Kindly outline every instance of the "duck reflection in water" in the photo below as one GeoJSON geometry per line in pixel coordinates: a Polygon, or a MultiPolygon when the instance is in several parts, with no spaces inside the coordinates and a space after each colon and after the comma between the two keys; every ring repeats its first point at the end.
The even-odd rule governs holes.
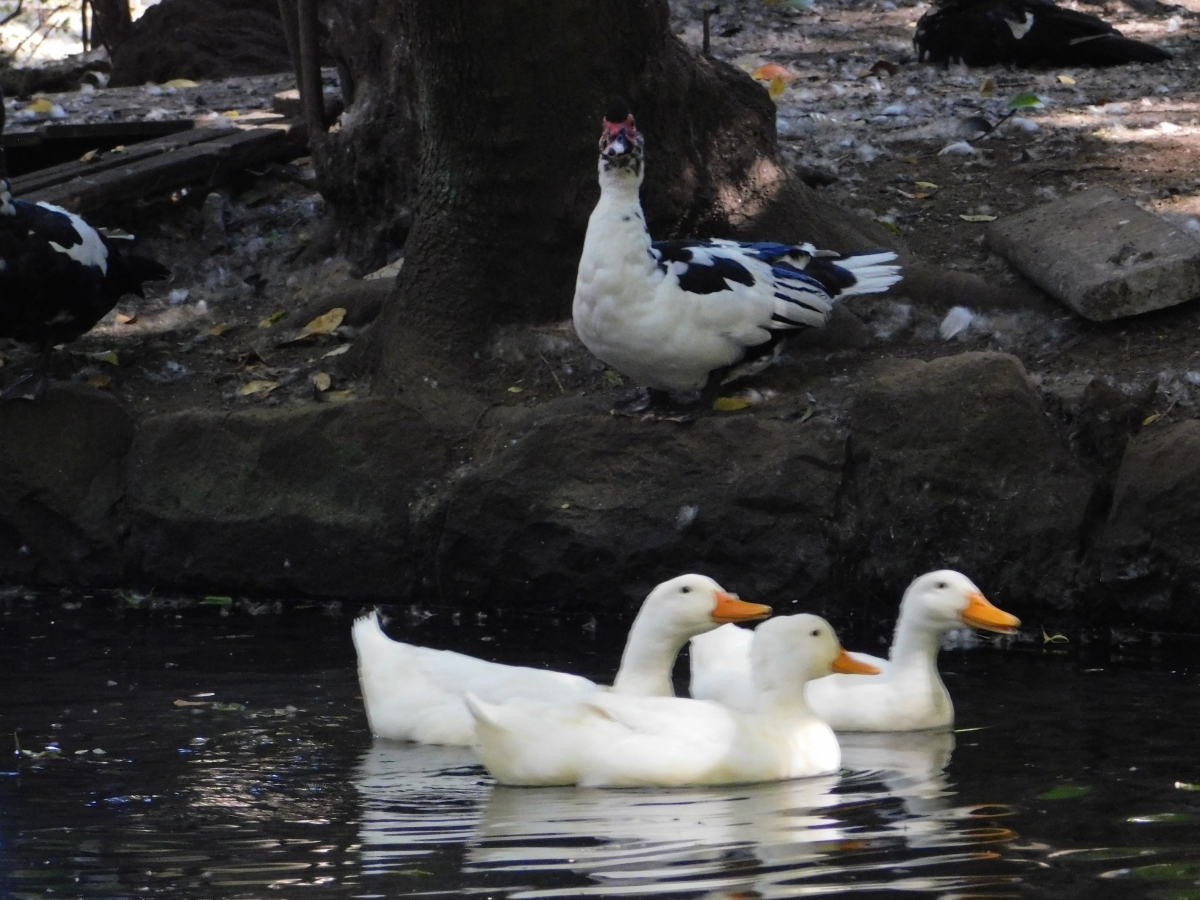
{"type": "Polygon", "coordinates": [[[364,870],[379,874],[413,865],[413,859],[448,844],[464,844],[463,875],[487,873],[488,884],[499,887],[510,872],[514,884],[528,885],[537,872],[554,884],[565,872],[588,877],[598,891],[670,881],[672,891],[759,891],[769,897],[796,892],[795,880],[841,881],[853,873],[855,888],[892,886],[914,880],[890,871],[894,866],[937,866],[940,874],[916,879],[947,888],[987,876],[970,874],[972,861],[995,855],[976,852],[981,838],[972,807],[962,807],[945,773],[955,742],[951,732],[843,735],[844,774],[757,785],[683,789],[584,790],[573,788],[513,788],[490,785],[470,751],[377,741],[361,760],[355,781],[362,800],[360,833],[364,870]],[[943,876],[944,864],[966,874],[943,876]]]}

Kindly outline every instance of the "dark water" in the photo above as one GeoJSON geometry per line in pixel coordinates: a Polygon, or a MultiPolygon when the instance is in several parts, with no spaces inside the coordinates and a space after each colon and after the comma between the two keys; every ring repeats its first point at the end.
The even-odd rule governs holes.
{"type": "MultiPolygon", "coordinates": [[[[1188,648],[1155,659],[1064,647],[946,652],[942,663],[959,712],[959,733],[846,740],[843,775],[774,785],[679,791],[592,791],[496,788],[467,751],[374,743],[366,732],[354,674],[349,608],[273,609],[12,597],[0,601],[0,898],[330,898],[458,895],[519,898],[600,896],[747,897],[876,896],[882,891],[932,898],[1200,898],[1200,670],[1188,648]]],[[[536,621],[444,623],[414,615],[393,629],[508,660],[575,661],[575,670],[601,677],[610,674],[621,629],[536,621]]]]}

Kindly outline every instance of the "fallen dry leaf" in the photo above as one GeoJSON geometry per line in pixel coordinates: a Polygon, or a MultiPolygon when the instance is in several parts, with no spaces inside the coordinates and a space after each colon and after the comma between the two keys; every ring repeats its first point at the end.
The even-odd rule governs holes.
{"type": "Polygon", "coordinates": [[[98,373],[95,373],[88,376],[87,382],[90,386],[98,388],[108,388],[113,382],[112,376],[98,373]]]}
{"type": "Polygon", "coordinates": [[[978,223],[995,221],[998,216],[978,214],[972,215],[963,214],[958,217],[962,220],[969,222],[978,223]]]}
{"type": "Polygon", "coordinates": [[[285,313],[283,310],[278,310],[258,322],[258,327],[263,328],[270,328],[281,319],[284,317],[285,313]]]}
{"type": "Polygon", "coordinates": [[[1143,420],[1142,424],[1143,428],[1152,424],[1162,418],[1162,413],[1155,413],[1148,416],[1143,420]]]}
{"type": "Polygon", "coordinates": [[[243,385],[239,392],[241,396],[262,395],[266,395],[278,388],[280,386],[278,382],[270,380],[257,379],[249,382],[243,385]]]}
{"type": "Polygon", "coordinates": [[[311,335],[321,335],[330,334],[340,326],[345,317],[347,310],[341,307],[334,307],[324,314],[315,318],[302,328],[299,337],[311,335]]]}
{"type": "Polygon", "coordinates": [[[208,329],[208,334],[215,337],[223,334],[231,330],[233,326],[226,323],[219,323],[212,326],[208,329]]]}
{"type": "Polygon", "coordinates": [[[767,63],[757,68],[751,73],[751,77],[757,80],[764,81],[771,81],[777,78],[783,79],[785,82],[793,80],[799,77],[777,63],[767,63]]]}
{"type": "Polygon", "coordinates": [[[525,390],[522,386],[514,385],[507,388],[509,393],[520,393],[525,390]]]}
{"type": "Polygon", "coordinates": [[[178,708],[193,707],[202,707],[211,705],[210,703],[202,701],[191,701],[180,699],[173,700],[173,705],[178,708]]]}
{"type": "Polygon", "coordinates": [[[45,97],[38,97],[25,107],[26,111],[37,113],[48,113],[52,110],[54,105],[52,101],[45,97]]]}
{"type": "Polygon", "coordinates": [[[1068,75],[1064,74],[1060,74],[1056,76],[1058,82],[1065,85],[1072,85],[1076,84],[1075,79],[1068,75]]]}
{"type": "Polygon", "coordinates": [[[79,159],[80,162],[85,163],[92,162],[100,152],[98,149],[93,149],[82,155],[79,159]]]}
{"type": "Polygon", "coordinates": [[[785,91],[787,86],[787,82],[782,76],[776,76],[768,83],[767,88],[769,96],[773,99],[780,97],[785,91]]]}
{"type": "Polygon", "coordinates": [[[894,76],[900,73],[900,67],[896,64],[884,59],[878,59],[869,71],[869,74],[877,76],[885,73],[890,76],[894,76]]]}
{"type": "Polygon", "coordinates": [[[332,402],[348,402],[355,399],[354,391],[350,390],[333,390],[325,392],[321,395],[323,399],[332,402]]]}
{"type": "Polygon", "coordinates": [[[331,376],[327,373],[323,371],[315,372],[311,377],[312,384],[318,392],[323,392],[328,391],[331,385],[331,376]]]}
{"type": "Polygon", "coordinates": [[[984,78],[980,85],[979,92],[981,96],[986,97],[994,96],[996,89],[996,82],[993,76],[989,76],[984,78]]]}
{"type": "Polygon", "coordinates": [[[115,351],[111,350],[89,354],[88,358],[98,362],[104,362],[114,366],[120,366],[119,357],[115,351]]]}
{"type": "Polygon", "coordinates": [[[322,358],[328,358],[338,356],[344,354],[349,351],[351,345],[347,343],[334,348],[323,355],[322,358]]]}
{"type": "Polygon", "coordinates": [[[135,324],[138,320],[137,315],[129,315],[121,313],[117,313],[115,318],[118,325],[128,325],[135,324]]]}
{"type": "Polygon", "coordinates": [[[918,181],[914,183],[918,187],[923,188],[929,190],[938,190],[939,186],[935,183],[930,182],[926,181],[918,181]]]}
{"type": "Polygon", "coordinates": [[[184,88],[191,88],[200,87],[199,83],[186,78],[176,78],[163,83],[162,87],[179,89],[184,88]]]}
{"type": "Polygon", "coordinates": [[[718,397],[713,403],[712,408],[716,411],[726,412],[742,410],[747,408],[751,405],[746,400],[735,397],[718,397]]]}

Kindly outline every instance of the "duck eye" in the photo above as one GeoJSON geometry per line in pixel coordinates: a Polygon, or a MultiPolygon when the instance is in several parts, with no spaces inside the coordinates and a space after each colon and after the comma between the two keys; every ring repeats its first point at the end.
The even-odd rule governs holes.
{"type": "Polygon", "coordinates": [[[811,632],[811,636],[815,637],[819,637],[821,633],[820,629],[815,629],[811,632]]]}
{"type": "Polygon", "coordinates": [[[682,593],[690,593],[692,589],[688,586],[684,586],[680,589],[682,593]]]}
{"type": "Polygon", "coordinates": [[[937,588],[940,589],[944,589],[948,588],[948,583],[944,582],[938,582],[937,584],[937,588]]]}

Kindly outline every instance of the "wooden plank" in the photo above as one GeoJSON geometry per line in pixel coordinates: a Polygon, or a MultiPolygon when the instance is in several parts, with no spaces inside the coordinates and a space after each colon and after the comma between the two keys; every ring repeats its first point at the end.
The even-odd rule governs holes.
{"type": "Polygon", "coordinates": [[[122,153],[108,152],[85,164],[77,160],[40,170],[12,179],[10,189],[15,196],[22,196],[77,177],[88,177],[107,170],[123,166],[192,145],[225,137],[230,134],[230,128],[201,128],[179,133],[153,141],[146,141],[128,146],[122,153]]]}
{"type": "Polygon", "coordinates": [[[132,199],[193,184],[215,185],[239,169],[272,159],[293,157],[307,152],[304,129],[285,126],[265,126],[237,131],[220,138],[169,152],[32,192],[22,198],[35,202],[44,201],[80,212],[92,210],[112,201],[132,199]]]}
{"type": "Polygon", "coordinates": [[[173,119],[156,121],[114,121],[98,123],[68,123],[48,122],[29,130],[14,129],[0,136],[0,146],[7,148],[19,146],[29,146],[57,140],[84,140],[93,139],[102,143],[116,139],[129,144],[163,137],[195,128],[195,122],[190,119],[173,119]]]}

